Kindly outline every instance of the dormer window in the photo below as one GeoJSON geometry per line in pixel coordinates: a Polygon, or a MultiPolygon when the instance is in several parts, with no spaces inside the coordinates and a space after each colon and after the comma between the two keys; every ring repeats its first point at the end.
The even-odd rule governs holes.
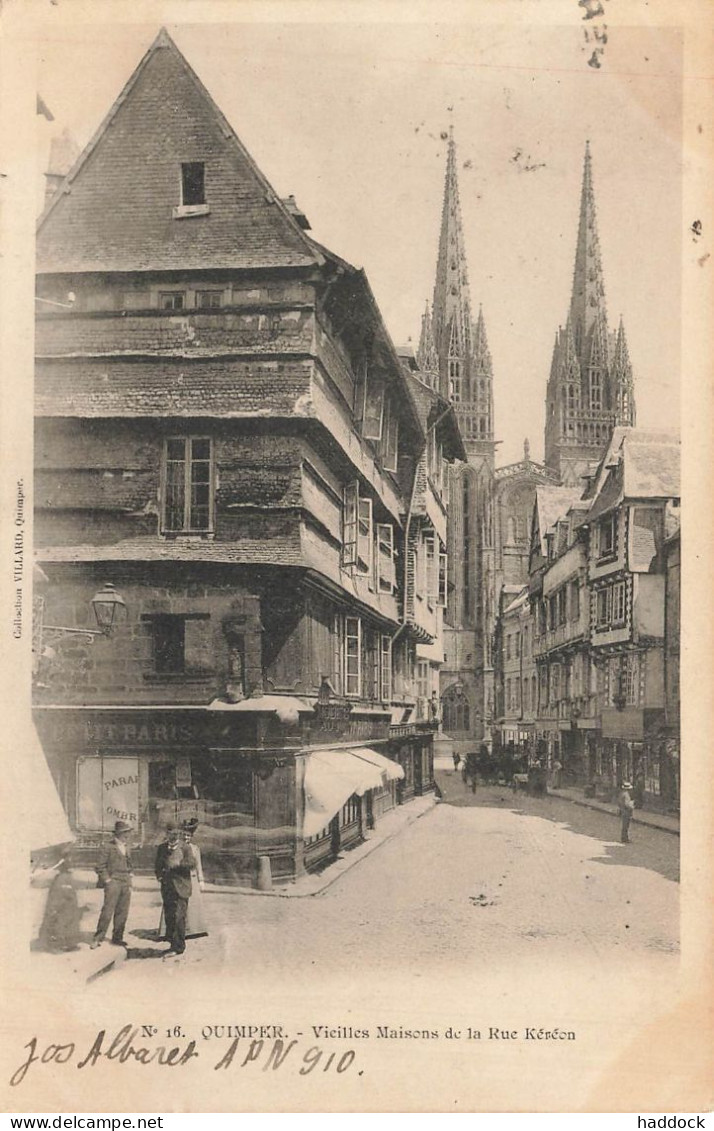
{"type": "Polygon", "coordinates": [[[178,219],[194,216],[206,215],[209,211],[209,207],[206,201],[205,184],[205,162],[183,162],[181,166],[180,188],[181,196],[180,204],[173,209],[173,217],[178,219]]]}
{"type": "Polygon", "coordinates": [[[205,166],[203,162],[190,162],[181,164],[182,190],[181,205],[188,206],[205,204],[205,166]]]}

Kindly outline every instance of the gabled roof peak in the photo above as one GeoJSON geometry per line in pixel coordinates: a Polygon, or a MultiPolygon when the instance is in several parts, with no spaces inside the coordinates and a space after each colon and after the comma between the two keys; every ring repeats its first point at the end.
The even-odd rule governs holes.
{"type": "Polygon", "coordinates": [[[98,130],[82,152],[38,222],[37,255],[39,271],[67,272],[228,268],[299,267],[323,264],[323,254],[304,232],[305,218],[275,192],[167,31],[162,27],[121,91],[98,130]],[[205,210],[187,220],[181,215],[181,163],[205,163],[205,210]]]}

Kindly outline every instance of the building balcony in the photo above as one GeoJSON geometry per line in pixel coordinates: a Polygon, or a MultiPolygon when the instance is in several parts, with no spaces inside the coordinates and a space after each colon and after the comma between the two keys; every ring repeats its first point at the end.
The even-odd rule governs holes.
{"type": "Polygon", "coordinates": [[[534,651],[537,656],[544,656],[558,649],[572,647],[583,641],[587,638],[587,626],[583,623],[584,618],[580,617],[577,621],[569,621],[548,631],[543,635],[535,639],[534,651]]]}

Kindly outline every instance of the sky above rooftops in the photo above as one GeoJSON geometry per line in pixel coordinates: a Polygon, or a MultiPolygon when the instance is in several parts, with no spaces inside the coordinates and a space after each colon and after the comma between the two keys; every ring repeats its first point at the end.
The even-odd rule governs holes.
{"type": "MultiPolygon", "coordinates": [[[[635,376],[638,425],[653,428],[677,425],[680,362],[681,120],[680,42],[675,29],[612,28],[600,70],[588,67],[579,9],[573,4],[573,26],[553,27],[383,24],[168,24],[168,30],[279,195],[294,194],[320,243],[365,269],[394,342],[417,344],[424,302],[433,292],[449,124],[454,126],[472,305],[482,304],[494,367],[495,427],[499,466],[520,459],[528,435],[533,459],[542,460],[544,398],[555,332],[565,319],[570,299],[585,139],[590,140],[608,316],[612,328],[623,314],[635,376]]],[[[156,24],[72,24],[47,20],[40,49],[37,85],[55,120],[38,119],[41,151],[50,136],[68,126],[82,146],[90,138],[159,29],[156,24]]]]}

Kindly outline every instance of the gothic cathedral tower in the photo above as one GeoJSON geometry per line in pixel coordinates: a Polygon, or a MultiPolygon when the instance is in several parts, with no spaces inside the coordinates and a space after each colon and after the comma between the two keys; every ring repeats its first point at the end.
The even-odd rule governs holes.
{"type": "Polygon", "coordinates": [[[597,465],[614,425],[635,425],[635,410],[633,377],[622,319],[616,332],[608,330],[602,268],[597,229],[590,149],[586,142],[579,222],[571,302],[565,328],[560,327],[556,336],[546,401],[545,462],[566,486],[584,486],[582,477],[590,474],[597,465]]]}
{"type": "Polygon", "coordinates": [[[466,258],[457,179],[455,142],[450,132],[433,305],[424,313],[417,359],[425,379],[453,402],[469,461],[451,471],[449,489],[449,596],[445,627],[446,660],[442,668],[442,695],[447,724],[451,699],[458,698],[459,738],[482,740],[489,721],[492,607],[494,603],[492,498],[494,478],[494,455],[493,372],[482,311],[472,323],[466,258]]]}

